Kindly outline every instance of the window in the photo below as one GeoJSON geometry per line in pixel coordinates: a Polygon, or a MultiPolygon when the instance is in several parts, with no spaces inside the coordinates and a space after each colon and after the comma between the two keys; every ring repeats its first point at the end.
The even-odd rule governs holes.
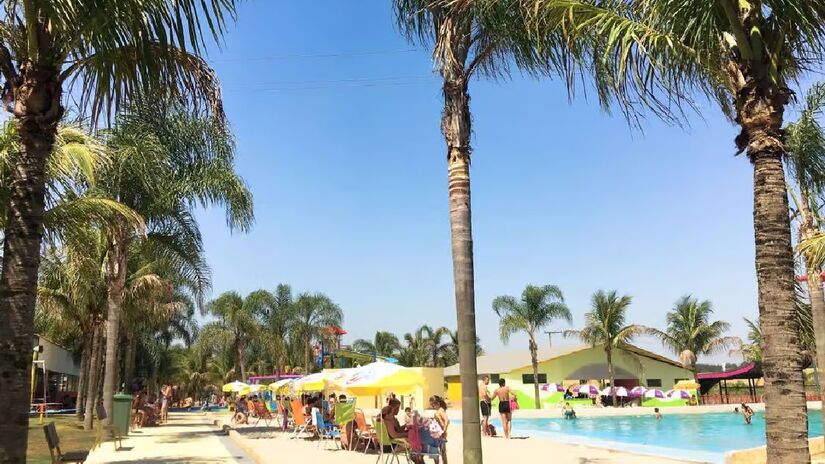
{"type": "Polygon", "coordinates": [[[498,374],[490,374],[490,382],[496,384],[497,384],[500,378],[500,375],[498,374]]]}
{"type": "Polygon", "coordinates": [[[647,386],[650,387],[661,387],[662,385],[661,379],[648,379],[647,382],[647,386]]]}
{"type": "MultiPolygon", "coordinates": [[[[533,374],[523,374],[522,377],[522,383],[525,384],[532,384],[534,383],[533,374]]],[[[542,384],[547,383],[547,374],[538,373],[538,383],[542,384]]]]}

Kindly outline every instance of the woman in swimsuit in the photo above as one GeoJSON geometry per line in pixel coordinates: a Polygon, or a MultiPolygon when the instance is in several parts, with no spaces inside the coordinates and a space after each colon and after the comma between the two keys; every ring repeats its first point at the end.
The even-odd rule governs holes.
{"type": "Polygon", "coordinates": [[[494,396],[498,398],[499,402],[498,406],[502,421],[503,431],[505,439],[510,439],[511,423],[512,416],[510,404],[510,388],[505,385],[505,379],[501,378],[499,381],[499,388],[494,392],[494,396]]]}

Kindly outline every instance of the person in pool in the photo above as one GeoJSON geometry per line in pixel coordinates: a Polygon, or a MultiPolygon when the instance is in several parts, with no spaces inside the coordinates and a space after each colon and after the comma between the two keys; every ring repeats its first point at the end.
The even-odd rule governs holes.
{"type": "Polygon", "coordinates": [[[659,408],[657,407],[658,408],[654,408],[655,417],[657,421],[662,419],[662,415],[659,408]]]}
{"type": "Polygon", "coordinates": [[[576,415],[575,411],[568,401],[566,402],[562,409],[563,414],[564,418],[569,420],[576,419],[576,415]]]}
{"type": "Polygon", "coordinates": [[[751,424],[752,422],[752,417],[754,414],[754,412],[747,404],[743,403],[741,404],[742,410],[742,414],[744,418],[746,424],[751,424]]]}

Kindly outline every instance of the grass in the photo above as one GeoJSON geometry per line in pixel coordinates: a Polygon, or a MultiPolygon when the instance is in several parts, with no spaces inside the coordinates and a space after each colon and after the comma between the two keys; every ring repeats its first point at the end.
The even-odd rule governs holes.
{"type": "MultiPolygon", "coordinates": [[[[96,431],[85,431],[74,415],[49,416],[44,421],[44,425],[53,421],[60,439],[60,446],[62,451],[88,451],[95,442],[96,431]]],[[[27,457],[27,464],[51,464],[51,458],[42,426],[39,422],[39,417],[30,417],[29,426],[27,457]]]]}

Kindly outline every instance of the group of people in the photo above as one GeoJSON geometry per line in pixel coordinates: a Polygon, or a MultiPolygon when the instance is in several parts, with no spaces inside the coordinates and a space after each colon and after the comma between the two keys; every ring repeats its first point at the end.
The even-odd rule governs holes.
{"type": "Polygon", "coordinates": [[[519,408],[516,395],[512,393],[510,387],[506,386],[506,381],[502,377],[498,382],[498,387],[491,394],[489,390],[490,377],[484,374],[478,382],[481,414],[482,418],[481,431],[484,436],[496,436],[495,428],[488,422],[491,416],[493,399],[498,399],[498,410],[501,418],[504,438],[508,439],[511,437],[512,419],[512,413],[519,408]]]}
{"type": "Polygon", "coordinates": [[[150,394],[145,387],[138,390],[134,396],[132,403],[132,407],[133,427],[138,428],[146,426],[154,426],[166,423],[168,420],[168,411],[172,400],[173,390],[171,385],[165,384],[160,389],[159,396],[154,393],[150,394]]]}
{"type": "MultiPolygon", "coordinates": [[[[410,407],[405,408],[404,418],[405,422],[402,426],[398,419],[402,402],[393,395],[388,400],[387,405],[382,408],[379,419],[384,425],[390,438],[396,440],[402,440],[398,446],[414,449],[419,448],[423,454],[438,455],[444,464],[448,463],[446,449],[447,435],[450,422],[446,412],[447,406],[446,402],[441,396],[433,396],[429,398],[429,407],[435,411],[433,418],[424,418],[410,407]]],[[[411,457],[412,461],[419,464],[423,464],[424,460],[422,454],[414,453],[411,457]]]]}

